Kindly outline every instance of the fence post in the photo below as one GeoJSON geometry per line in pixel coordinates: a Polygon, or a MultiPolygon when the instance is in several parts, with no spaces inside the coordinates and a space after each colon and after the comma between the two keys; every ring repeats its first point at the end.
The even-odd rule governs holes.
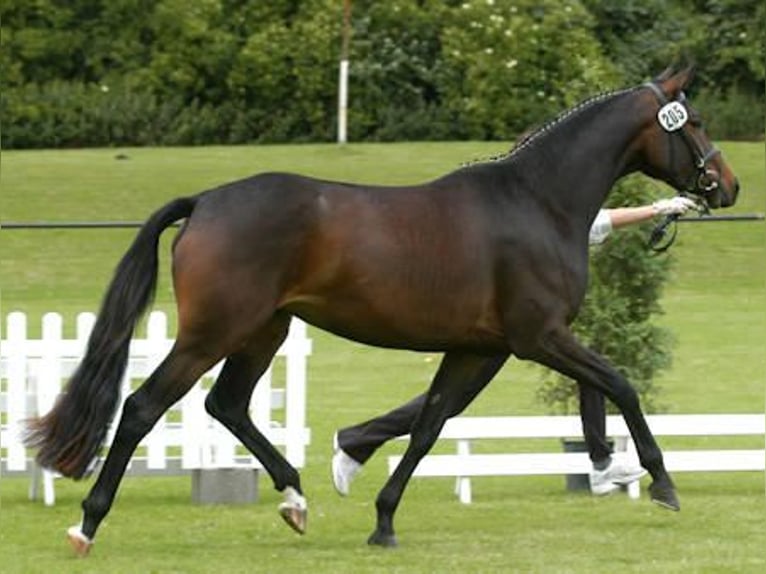
{"type": "Polygon", "coordinates": [[[306,374],[307,356],[311,351],[311,341],[306,338],[306,325],[302,320],[295,319],[291,322],[289,335],[286,341],[289,346],[286,350],[285,427],[286,437],[286,458],[293,466],[300,467],[305,466],[305,449],[303,443],[303,434],[305,426],[306,400],[306,374]]]}
{"type": "Polygon", "coordinates": [[[62,372],[62,363],[63,323],[61,314],[51,312],[44,314],[42,322],[42,332],[41,363],[35,391],[36,395],[36,404],[37,414],[42,415],[51,410],[61,390],[62,372]]]}
{"type": "Polygon", "coordinates": [[[181,401],[181,431],[182,453],[182,468],[192,469],[208,467],[210,463],[209,458],[202,455],[205,448],[204,439],[206,422],[204,407],[204,394],[198,385],[195,385],[181,401]]]}
{"type": "MultiPolygon", "coordinates": [[[[165,313],[158,311],[152,311],[149,316],[147,323],[146,347],[145,351],[147,367],[153,369],[160,364],[167,352],[164,344],[167,340],[167,317],[165,313]]],[[[167,468],[166,454],[167,450],[166,438],[167,420],[166,412],[157,422],[145,440],[147,451],[147,457],[146,461],[147,469],[163,469],[167,468]]]]}
{"type": "MultiPolygon", "coordinates": [[[[50,311],[44,315],[42,321],[42,341],[40,370],[36,379],[35,398],[35,410],[37,415],[43,415],[49,412],[53,407],[57,398],[61,392],[62,370],[63,370],[62,359],[64,349],[63,336],[63,321],[61,315],[50,311]]],[[[33,463],[33,478],[30,488],[30,499],[36,500],[39,485],[38,480],[42,480],[44,505],[49,506],[55,505],[55,496],[54,481],[56,473],[47,469],[40,469],[37,464],[33,463]]]]}
{"type": "Polygon", "coordinates": [[[7,357],[7,389],[8,433],[10,437],[10,442],[7,448],[7,467],[9,471],[26,471],[26,450],[21,440],[22,432],[22,422],[27,416],[26,410],[27,394],[26,382],[28,349],[27,344],[27,323],[26,316],[20,312],[13,312],[8,315],[7,322],[7,344],[13,351],[7,357]]]}
{"type": "Polygon", "coordinates": [[[270,365],[261,377],[257,383],[253,394],[251,398],[250,411],[256,427],[267,436],[271,424],[272,388],[272,366],[270,365]]]}

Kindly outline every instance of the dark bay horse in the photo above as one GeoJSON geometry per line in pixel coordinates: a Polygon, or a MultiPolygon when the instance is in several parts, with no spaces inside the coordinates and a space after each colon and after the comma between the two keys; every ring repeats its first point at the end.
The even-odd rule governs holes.
{"type": "Polygon", "coordinates": [[[703,131],[700,118],[683,95],[692,70],[667,71],[652,83],[591,98],[549,122],[504,158],[468,166],[421,186],[377,187],[318,180],[289,174],[262,174],[168,203],[149,217],[118,266],[107,291],[84,358],[52,412],[30,423],[27,445],[40,448],[36,459],[44,466],[78,479],[86,475],[99,451],[119,400],[119,389],[135,324],[151,302],[157,276],[159,235],[174,221],[187,219],[174,242],[172,266],[179,321],[176,344],[155,372],[126,400],[115,438],[94,486],[82,504],[83,521],[68,532],[76,551],[85,555],[112,503],[130,456],[161,415],[220,359],[227,362],[206,400],[206,408],[259,459],[285,498],[279,513],[297,532],[305,531],[307,508],[298,473],[251,422],[246,409],[254,386],[285,337],[293,315],[339,336],[377,346],[445,353],[402,460],[377,497],[377,524],[368,542],[389,547],[396,543],[392,519],[413,470],[435,441],[446,419],[462,411],[493,377],[511,355],[538,362],[602,392],[620,408],[637,446],[640,462],[652,474],[651,498],[667,508],[680,509],[675,489],[631,385],[601,357],[579,344],[569,329],[587,289],[588,228],[616,180],[637,170],[699,197],[711,208],[734,205],[739,183],[703,131]]]}

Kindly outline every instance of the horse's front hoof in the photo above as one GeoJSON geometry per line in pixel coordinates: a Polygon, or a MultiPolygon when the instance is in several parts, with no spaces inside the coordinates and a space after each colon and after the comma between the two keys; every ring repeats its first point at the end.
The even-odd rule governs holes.
{"type": "Polygon", "coordinates": [[[82,533],[80,526],[72,526],[67,531],[67,537],[69,542],[77,556],[84,558],[89,554],[90,550],[93,545],[93,541],[82,533]]]}
{"type": "Polygon", "coordinates": [[[389,534],[384,534],[380,532],[376,529],[370,536],[367,541],[369,545],[379,546],[387,548],[393,548],[398,546],[398,544],[395,536],[393,533],[389,534]]]}
{"type": "Polygon", "coordinates": [[[680,503],[677,497],[675,490],[672,486],[663,486],[653,482],[649,487],[649,491],[652,502],[664,508],[675,511],[680,511],[680,503]]]}
{"type": "Polygon", "coordinates": [[[281,516],[292,529],[302,535],[305,533],[307,522],[307,503],[305,497],[292,487],[287,487],[284,491],[285,501],[279,505],[278,510],[281,516]]]}

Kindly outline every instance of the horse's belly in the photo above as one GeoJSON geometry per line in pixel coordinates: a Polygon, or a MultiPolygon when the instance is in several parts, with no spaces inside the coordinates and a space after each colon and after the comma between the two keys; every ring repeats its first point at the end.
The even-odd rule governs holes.
{"type": "Polygon", "coordinates": [[[322,329],[348,339],[375,346],[426,351],[442,351],[461,348],[485,349],[489,351],[505,350],[506,342],[499,324],[492,318],[484,317],[480,314],[456,313],[454,308],[442,309],[437,305],[415,308],[405,305],[399,307],[386,305],[357,305],[347,301],[340,305],[335,305],[318,297],[305,297],[293,301],[284,308],[309,323],[322,329]]]}

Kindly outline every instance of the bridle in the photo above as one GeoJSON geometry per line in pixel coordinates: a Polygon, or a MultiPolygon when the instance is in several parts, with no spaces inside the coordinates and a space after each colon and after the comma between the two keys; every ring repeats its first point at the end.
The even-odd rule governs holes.
{"type": "MultiPolygon", "coordinates": [[[[656,95],[661,107],[658,113],[658,121],[671,138],[674,132],[678,132],[693,155],[697,172],[696,177],[685,186],[685,191],[702,198],[707,209],[707,197],[719,188],[721,178],[720,172],[708,165],[711,160],[722,152],[713,145],[705,152],[701,144],[686,128],[689,113],[685,103],[685,95],[682,91],[677,100],[670,101],[656,84],[652,82],[648,82],[642,85],[649,88],[656,95]],[[662,113],[670,114],[670,119],[663,121],[662,113]],[[674,113],[678,117],[673,117],[674,113]]],[[[673,146],[669,144],[669,165],[673,166],[673,146]]]]}
{"type": "MultiPolygon", "coordinates": [[[[709,212],[707,199],[720,186],[721,174],[717,170],[708,165],[711,160],[722,152],[713,145],[705,152],[700,142],[685,128],[689,118],[688,109],[685,104],[685,95],[682,91],[677,100],[670,101],[656,84],[652,82],[647,82],[642,86],[649,88],[659,101],[660,107],[657,116],[658,123],[671,139],[675,131],[679,133],[692,154],[697,172],[690,182],[685,185],[685,192],[694,196],[700,204],[700,211],[709,212]]],[[[649,247],[656,253],[665,252],[674,242],[677,232],[677,223],[678,215],[668,215],[662,222],[655,226],[648,241],[649,247]],[[672,226],[672,231],[670,237],[666,239],[666,234],[672,226]]],[[[674,165],[674,148],[671,143],[668,148],[670,166],[674,165]]]]}

